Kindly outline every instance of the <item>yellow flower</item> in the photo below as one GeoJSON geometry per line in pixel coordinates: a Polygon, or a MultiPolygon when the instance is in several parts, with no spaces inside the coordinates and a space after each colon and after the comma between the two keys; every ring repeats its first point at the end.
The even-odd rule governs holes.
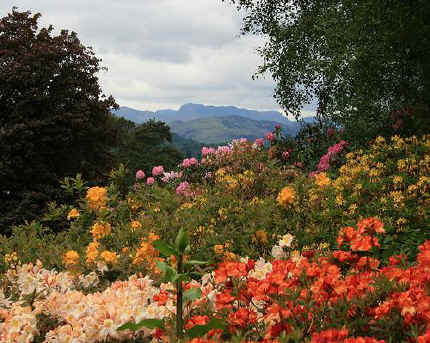
{"type": "Polygon", "coordinates": [[[385,138],[381,137],[383,136],[378,136],[375,141],[376,143],[380,144],[385,143],[385,138]]]}
{"type": "Polygon", "coordinates": [[[88,200],[90,208],[94,210],[103,208],[106,204],[107,200],[107,190],[103,187],[93,187],[89,189],[88,188],[86,199],[88,200]]]}
{"type": "Polygon", "coordinates": [[[142,224],[138,221],[134,220],[136,221],[132,221],[131,224],[132,231],[134,231],[141,228],[142,226],[142,224]]]}
{"type": "Polygon", "coordinates": [[[393,183],[396,184],[400,184],[404,181],[403,180],[402,176],[394,176],[393,179],[393,183]]]}
{"type": "Polygon", "coordinates": [[[354,203],[350,205],[349,208],[349,214],[352,215],[353,215],[358,207],[358,205],[354,203]]]}
{"type": "Polygon", "coordinates": [[[336,204],[339,206],[343,206],[345,202],[344,198],[343,198],[342,194],[338,194],[336,197],[336,204]]]}
{"type": "Polygon", "coordinates": [[[222,254],[224,249],[223,245],[215,245],[214,248],[214,252],[217,254],[222,254]]]}
{"type": "Polygon", "coordinates": [[[225,252],[224,256],[224,260],[227,261],[233,261],[237,260],[237,256],[233,253],[229,252],[225,252]]]}
{"type": "Polygon", "coordinates": [[[9,254],[5,254],[4,259],[5,263],[9,265],[15,265],[19,260],[18,261],[18,256],[16,252],[15,251],[9,254]]]}
{"type": "Polygon", "coordinates": [[[111,227],[109,223],[95,223],[92,227],[91,232],[95,241],[102,238],[110,234],[111,232],[111,227]]]}
{"type": "Polygon", "coordinates": [[[74,218],[76,218],[80,216],[80,215],[79,211],[75,208],[71,209],[73,210],[70,210],[67,216],[67,219],[70,220],[74,218]]]}
{"type": "Polygon", "coordinates": [[[400,218],[396,221],[397,225],[401,226],[405,224],[406,224],[407,220],[404,218],[402,217],[400,218]]]}
{"type": "Polygon", "coordinates": [[[299,251],[297,250],[295,250],[290,252],[290,256],[289,256],[292,261],[295,262],[299,262],[301,258],[301,255],[299,251]]]}
{"type": "Polygon", "coordinates": [[[118,262],[118,256],[115,252],[111,252],[106,250],[102,252],[100,256],[101,256],[104,261],[108,263],[115,264],[118,262]]]}
{"type": "Polygon", "coordinates": [[[315,181],[317,185],[321,187],[328,186],[331,184],[331,181],[329,177],[327,177],[326,173],[320,173],[316,175],[315,176],[315,181]]]}
{"type": "Polygon", "coordinates": [[[295,190],[291,187],[287,186],[285,187],[284,187],[278,195],[277,200],[278,204],[285,207],[286,206],[293,203],[295,196],[295,190]]]}
{"type": "Polygon", "coordinates": [[[63,263],[66,265],[74,265],[78,264],[79,260],[79,255],[76,251],[72,250],[70,250],[66,252],[63,257],[63,263]]]}

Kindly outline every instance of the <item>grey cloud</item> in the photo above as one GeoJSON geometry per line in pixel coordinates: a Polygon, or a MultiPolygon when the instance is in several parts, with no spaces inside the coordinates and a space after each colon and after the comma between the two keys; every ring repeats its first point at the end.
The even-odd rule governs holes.
{"type": "Polygon", "coordinates": [[[280,109],[273,98],[274,81],[269,77],[263,78],[253,81],[251,77],[261,60],[255,52],[255,48],[263,42],[259,37],[239,37],[241,19],[235,8],[219,0],[77,0],[1,0],[0,5],[0,13],[6,13],[15,5],[22,10],[30,9],[42,13],[42,25],[53,24],[56,29],[69,29],[77,32],[79,37],[84,45],[92,46],[109,71],[101,73],[100,80],[105,93],[112,94],[120,105],[152,110],[163,108],[177,108],[184,103],[191,102],[218,105],[231,105],[259,109],[280,109]]]}

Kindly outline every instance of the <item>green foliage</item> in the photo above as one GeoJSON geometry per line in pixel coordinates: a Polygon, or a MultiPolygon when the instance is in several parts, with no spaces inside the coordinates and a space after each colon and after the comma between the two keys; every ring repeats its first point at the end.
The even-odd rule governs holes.
{"type": "Polygon", "coordinates": [[[150,176],[153,166],[162,165],[168,170],[174,169],[183,158],[183,154],[174,146],[171,143],[172,138],[169,126],[160,121],[150,120],[142,124],[136,125],[132,122],[119,117],[117,120],[122,130],[124,139],[113,151],[116,160],[126,166],[126,170],[122,171],[122,184],[120,187],[122,194],[125,194],[129,187],[134,184],[136,171],[142,170],[150,176]]]}
{"type": "Polygon", "coordinates": [[[314,0],[305,1],[277,0],[252,1],[246,0],[230,0],[245,13],[242,33],[264,34],[268,40],[259,50],[264,62],[258,69],[257,76],[269,72],[276,82],[275,97],[285,110],[299,117],[303,104],[318,100],[318,113],[344,125],[347,131],[351,129],[356,139],[364,143],[366,138],[374,137],[384,131],[393,131],[392,125],[398,128],[403,125],[402,121],[410,121],[415,129],[414,133],[427,133],[429,125],[430,63],[430,43],[427,38],[430,34],[430,26],[427,19],[430,14],[430,4],[427,0],[411,1],[398,0],[394,1],[314,0]],[[396,118],[396,112],[402,112],[401,121],[396,118]],[[420,122],[421,126],[417,126],[413,123],[420,122]]]}

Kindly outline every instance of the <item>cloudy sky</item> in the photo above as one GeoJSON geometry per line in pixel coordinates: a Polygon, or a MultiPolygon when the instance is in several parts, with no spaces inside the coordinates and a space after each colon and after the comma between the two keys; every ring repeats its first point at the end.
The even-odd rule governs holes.
{"type": "Polygon", "coordinates": [[[5,16],[15,5],[20,10],[29,10],[42,13],[41,23],[45,25],[52,24],[56,30],[67,29],[75,31],[84,45],[93,47],[98,57],[102,58],[102,63],[109,70],[99,75],[104,94],[112,94],[120,105],[143,110],[155,110],[169,108],[176,109],[182,104],[191,102],[212,105],[228,105],[256,109],[280,109],[273,98],[274,83],[270,76],[256,80],[250,79],[261,59],[254,50],[263,42],[261,38],[240,35],[241,19],[234,6],[217,0],[21,0],[0,0],[0,15],[5,16]]]}

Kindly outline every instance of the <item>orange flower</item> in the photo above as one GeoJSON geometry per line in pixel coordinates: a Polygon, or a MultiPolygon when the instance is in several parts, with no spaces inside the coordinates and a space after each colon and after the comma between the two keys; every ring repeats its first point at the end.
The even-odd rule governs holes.
{"type": "Polygon", "coordinates": [[[67,219],[70,220],[74,218],[78,218],[80,215],[79,211],[75,208],[71,209],[73,210],[70,210],[67,216],[67,219]]]}
{"type": "Polygon", "coordinates": [[[86,250],[86,262],[87,264],[94,263],[99,255],[99,250],[98,252],[99,244],[96,240],[95,242],[91,242],[88,246],[86,250]]]}
{"type": "Polygon", "coordinates": [[[291,187],[288,186],[284,187],[278,195],[277,200],[278,204],[284,207],[288,206],[288,205],[292,204],[295,198],[295,190],[291,187]]]}
{"type": "Polygon", "coordinates": [[[195,326],[196,325],[204,325],[208,323],[209,321],[209,317],[205,315],[201,316],[200,315],[196,315],[190,318],[185,326],[185,329],[188,330],[195,326]]]}
{"type": "Polygon", "coordinates": [[[107,200],[107,191],[105,188],[101,187],[93,187],[89,189],[88,189],[86,197],[89,203],[89,207],[94,210],[100,209],[104,207],[105,207],[107,200]]]}
{"type": "Polygon", "coordinates": [[[226,308],[228,309],[232,307],[231,303],[236,299],[236,298],[232,296],[230,291],[226,290],[226,291],[217,294],[216,297],[215,305],[217,310],[222,310],[220,309],[226,308]]]}
{"type": "Polygon", "coordinates": [[[115,252],[111,252],[106,250],[102,252],[101,255],[100,255],[103,260],[108,263],[115,264],[118,262],[118,256],[115,252]]]}
{"type": "Polygon", "coordinates": [[[91,232],[93,236],[93,239],[96,240],[100,239],[110,234],[111,232],[111,227],[109,223],[95,223],[92,227],[91,232]]]}
{"type": "Polygon", "coordinates": [[[153,300],[159,303],[157,304],[161,306],[162,306],[166,304],[169,299],[169,293],[166,291],[159,291],[161,292],[153,296],[153,300]]]}
{"type": "Polygon", "coordinates": [[[79,255],[76,251],[72,250],[69,250],[64,254],[63,261],[66,266],[74,265],[78,264],[79,260],[79,255]]]}
{"type": "Polygon", "coordinates": [[[229,314],[229,315],[228,319],[230,324],[234,326],[243,327],[247,326],[248,324],[252,324],[256,322],[257,318],[257,315],[255,311],[249,311],[246,307],[242,307],[237,311],[229,314]]]}
{"type": "Polygon", "coordinates": [[[315,175],[315,182],[318,186],[322,187],[329,186],[331,183],[331,181],[329,177],[327,177],[326,173],[322,172],[315,175]]]}
{"type": "Polygon", "coordinates": [[[223,249],[224,249],[223,245],[215,245],[214,248],[214,252],[217,254],[221,254],[223,253],[223,249]]]}
{"type": "Polygon", "coordinates": [[[136,221],[132,221],[131,224],[132,231],[134,231],[141,228],[142,226],[142,225],[139,221],[135,220],[136,221]]]}
{"type": "Polygon", "coordinates": [[[215,270],[215,281],[217,282],[221,282],[225,281],[229,277],[239,278],[247,275],[246,264],[238,262],[224,262],[220,264],[219,263],[218,269],[215,270]]]}
{"type": "Polygon", "coordinates": [[[384,225],[379,219],[372,217],[369,218],[361,220],[357,223],[357,227],[360,234],[364,234],[366,233],[370,234],[379,233],[385,233],[384,226],[384,225]]]}

